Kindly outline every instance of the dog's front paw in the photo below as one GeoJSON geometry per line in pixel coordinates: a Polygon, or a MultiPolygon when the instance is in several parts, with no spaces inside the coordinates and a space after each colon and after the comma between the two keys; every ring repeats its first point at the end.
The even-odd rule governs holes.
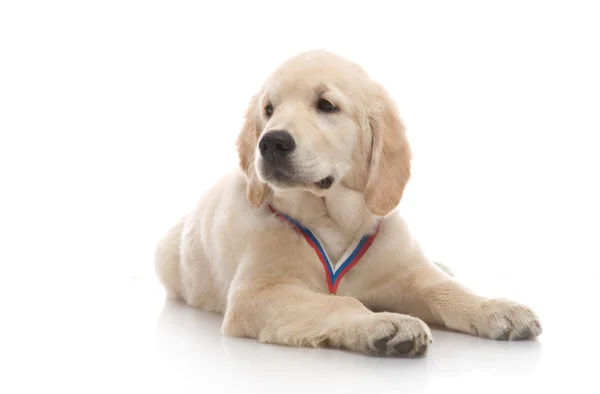
{"type": "Polygon", "coordinates": [[[474,322],[471,328],[474,334],[483,337],[498,340],[519,340],[532,339],[540,335],[542,331],[541,323],[537,315],[528,307],[509,300],[499,299],[493,299],[482,302],[479,316],[476,322],[474,322]]]}
{"type": "Polygon", "coordinates": [[[403,356],[408,357],[424,355],[432,341],[429,327],[421,320],[410,316],[393,313],[387,313],[376,313],[366,318],[361,322],[362,332],[361,339],[363,350],[379,355],[398,357],[403,356]]]}

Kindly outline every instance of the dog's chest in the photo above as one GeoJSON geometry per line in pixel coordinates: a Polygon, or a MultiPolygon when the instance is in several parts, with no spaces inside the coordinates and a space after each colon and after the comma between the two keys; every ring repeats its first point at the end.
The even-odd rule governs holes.
{"type": "Polygon", "coordinates": [[[314,229],[313,232],[316,236],[332,264],[335,268],[341,258],[346,254],[353,240],[352,237],[346,235],[339,231],[323,227],[314,229]]]}

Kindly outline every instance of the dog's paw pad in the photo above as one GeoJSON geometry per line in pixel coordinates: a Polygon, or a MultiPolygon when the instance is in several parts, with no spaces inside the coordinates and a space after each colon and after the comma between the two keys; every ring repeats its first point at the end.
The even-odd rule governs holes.
{"type": "Polygon", "coordinates": [[[414,341],[412,340],[405,340],[395,345],[394,348],[399,354],[408,354],[413,349],[414,345],[414,341]]]}
{"type": "Polygon", "coordinates": [[[428,344],[423,344],[416,350],[418,351],[414,354],[417,356],[421,356],[425,354],[428,348],[428,344]]]}
{"type": "Polygon", "coordinates": [[[511,331],[512,330],[508,330],[503,332],[502,333],[494,338],[495,340],[499,340],[504,341],[509,340],[510,335],[511,331]]]}
{"type": "Polygon", "coordinates": [[[396,331],[391,334],[376,340],[373,343],[373,347],[377,350],[384,353],[387,352],[387,346],[390,341],[396,336],[397,331],[396,331]]]}

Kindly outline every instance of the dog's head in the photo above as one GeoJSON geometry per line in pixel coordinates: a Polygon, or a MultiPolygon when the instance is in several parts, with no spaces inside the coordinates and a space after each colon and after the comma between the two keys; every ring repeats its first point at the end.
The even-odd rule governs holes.
{"type": "Polygon", "coordinates": [[[411,154],[404,127],[395,105],[381,85],[371,80],[360,66],[325,51],[312,51],[299,54],[284,63],[269,76],[260,90],[251,100],[242,129],[237,142],[240,164],[248,179],[248,198],[253,205],[259,206],[270,193],[296,189],[308,191],[322,197],[340,184],[363,193],[367,207],[373,215],[384,216],[398,205],[410,175],[411,154]]]}

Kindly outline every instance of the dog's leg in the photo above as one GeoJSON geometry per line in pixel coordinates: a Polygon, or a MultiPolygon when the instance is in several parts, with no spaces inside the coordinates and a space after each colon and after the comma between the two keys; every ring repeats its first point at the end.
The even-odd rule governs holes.
{"type": "Polygon", "coordinates": [[[346,349],[359,352],[391,356],[412,356],[424,354],[431,341],[431,334],[426,324],[419,319],[406,315],[394,313],[374,313],[354,298],[316,293],[298,284],[245,284],[230,294],[223,324],[224,333],[231,336],[258,338],[261,342],[300,347],[329,347],[346,349]]]}
{"type": "Polygon", "coordinates": [[[541,334],[542,330],[539,318],[529,307],[510,300],[502,299],[490,299],[482,297],[468,289],[457,281],[427,264],[424,269],[415,274],[410,286],[404,294],[404,300],[409,307],[412,315],[418,316],[431,323],[440,323],[448,328],[482,337],[500,340],[507,340],[528,339],[536,337],[541,334]]]}

